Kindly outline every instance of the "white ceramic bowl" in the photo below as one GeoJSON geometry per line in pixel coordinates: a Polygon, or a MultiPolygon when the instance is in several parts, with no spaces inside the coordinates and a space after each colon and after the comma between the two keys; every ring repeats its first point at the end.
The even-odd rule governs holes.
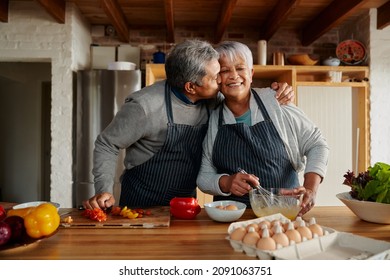
{"type": "Polygon", "coordinates": [[[356,199],[352,198],[349,192],[343,192],[345,193],[340,193],[335,196],[342,201],[353,213],[361,219],[365,221],[376,223],[385,224],[390,224],[390,204],[388,204],[366,201],[360,201],[356,199]]]}
{"type": "Polygon", "coordinates": [[[216,201],[209,203],[204,204],[204,208],[209,217],[215,221],[222,222],[232,222],[238,220],[243,214],[245,212],[246,206],[245,204],[240,202],[229,200],[225,200],[221,201],[216,201]],[[226,210],[218,208],[216,207],[219,206],[226,206],[229,205],[234,205],[239,209],[235,210],[226,210]]]}
{"type": "MultiPolygon", "coordinates": [[[[32,201],[34,202],[30,202],[18,204],[12,207],[14,209],[20,209],[30,207],[35,207],[40,205],[44,203],[49,203],[46,201],[32,201]]],[[[61,204],[53,202],[48,202],[54,205],[57,209],[58,210],[61,204]]]]}

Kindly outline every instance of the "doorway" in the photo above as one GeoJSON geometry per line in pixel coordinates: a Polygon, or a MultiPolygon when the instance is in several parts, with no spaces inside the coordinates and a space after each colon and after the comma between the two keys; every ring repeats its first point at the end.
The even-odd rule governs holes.
{"type": "Polygon", "coordinates": [[[50,200],[50,156],[51,150],[50,125],[51,103],[51,63],[41,62],[0,62],[0,125],[2,132],[0,139],[0,201],[6,201],[19,203],[28,201],[43,200],[50,200]]]}

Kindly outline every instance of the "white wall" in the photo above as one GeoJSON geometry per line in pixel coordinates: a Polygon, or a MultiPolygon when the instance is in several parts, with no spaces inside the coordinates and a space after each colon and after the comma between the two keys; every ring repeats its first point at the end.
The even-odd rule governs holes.
{"type": "Polygon", "coordinates": [[[340,40],[355,39],[364,43],[369,51],[368,59],[366,63],[370,68],[370,124],[370,164],[372,165],[379,161],[390,163],[390,114],[388,113],[390,106],[390,25],[382,30],[377,30],[377,9],[371,9],[368,15],[360,18],[359,21],[352,23],[340,32],[340,40]]]}
{"type": "Polygon", "coordinates": [[[52,122],[51,129],[52,133],[51,178],[51,200],[60,203],[62,207],[72,207],[72,130],[73,88],[72,79],[73,71],[89,67],[90,62],[89,47],[91,40],[89,27],[73,4],[67,3],[65,24],[59,24],[34,1],[9,1],[9,18],[7,23],[0,23],[0,61],[27,61],[52,62],[52,109],[51,116],[52,122]]]}
{"type": "MultiPolygon", "coordinates": [[[[347,170],[354,170],[355,164],[353,161],[354,145],[354,140],[352,134],[353,129],[352,88],[348,87],[328,87],[298,86],[298,105],[313,122],[320,128],[322,133],[326,139],[330,149],[327,173],[319,188],[316,200],[316,205],[320,206],[337,205],[343,205],[341,201],[337,199],[336,194],[349,191],[348,187],[342,184],[344,179],[343,176],[347,170]]],[[[303,182],[303,174],[301,174],[300,181],[303,182]]]]}
{"type": "Polygon", "coordinates": [[[370,10],[370,82],[371,92],[370,101],[371,109],[370,113],[371,145],[371,164],[380,161],[390,163],[390,115],[389,111],[390,105],[390,26],[388,26],[382,30],[376,30],[376,24],[377,14],[375,9],[370,10]]]}

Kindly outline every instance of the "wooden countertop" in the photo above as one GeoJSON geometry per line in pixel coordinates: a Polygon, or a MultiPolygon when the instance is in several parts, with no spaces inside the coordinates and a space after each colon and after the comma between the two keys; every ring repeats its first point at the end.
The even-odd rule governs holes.
{"type": "MultiPolygon", "coordinates": [[[[71,260],[94,259],[116,259],[161,260],[166,259],[170,260],[179,259],[183,260],[242,259],[255,259],[245,255],[245,253],[234,252],[226,238],[229,223],[220,223],[212,221],[203,210],[194,220],[180,220],[172,218],[169,228],[139,229],[122,228],[118,229],[82,228],[66,228],[60,227],[55,235],[24,246],[2,250],[0,250],[0,259],[52,259],[71,260]]],[[[325,207],[316,207],[303,217],[306,221],[315,216],[318,224],[343,232],[347,232],[380,240],[390,241],[390,225],[384,225],[371,223],[360,220],[346,206],[327,206],[325,207]]],[[[245,212],[241,220],[252,219],[256,218],[250,209],[245,212]]]]}

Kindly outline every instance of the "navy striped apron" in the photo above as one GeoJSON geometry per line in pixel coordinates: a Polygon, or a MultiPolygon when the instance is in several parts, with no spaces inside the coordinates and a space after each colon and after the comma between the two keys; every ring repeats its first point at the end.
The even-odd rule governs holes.
{"type": "Polygon", "coordinates": [[[170,88],[166,83],[165,88],[165,97],[168,121],[167,137],[163,146],[153,157],[144,163],[129,170],[126,170],[122,179],[122,186],[120,200],[120,206],[139,207],[165,205],[169,205],[170,200],[174,197],[196,197],[196,180],[198,172],[200,168],[202,153],[202,142],[207,131],[208,123],[197,126],[193,126],[181,124],[175,124],[173,121],[171,94],[170,88]]]}
{"type": "MultiPolygon", "coordinates": [[[[255,174],[259,178],[261,186],[267,189],[272,188],[293,188],[299,185],[298,175],[292,166],[288,157],[284,144],[275,127],[263,103],[256,92],[252,90],[255,99],[265,120],[252,126],[241,123],[223,125],[223,106],[220,107],[218,128],[218,132],[214,144],[212,157],[213,163],[217,170],[217,173],[236,174],[239,167],[251,174],[255,174]]],[[[229,197],[219,196],[215,196],[213,200],[219,200],[230,199],[246,203],[250,208],[249,195],[247,194],[241,197],[233,195],[229,197]]]]}

